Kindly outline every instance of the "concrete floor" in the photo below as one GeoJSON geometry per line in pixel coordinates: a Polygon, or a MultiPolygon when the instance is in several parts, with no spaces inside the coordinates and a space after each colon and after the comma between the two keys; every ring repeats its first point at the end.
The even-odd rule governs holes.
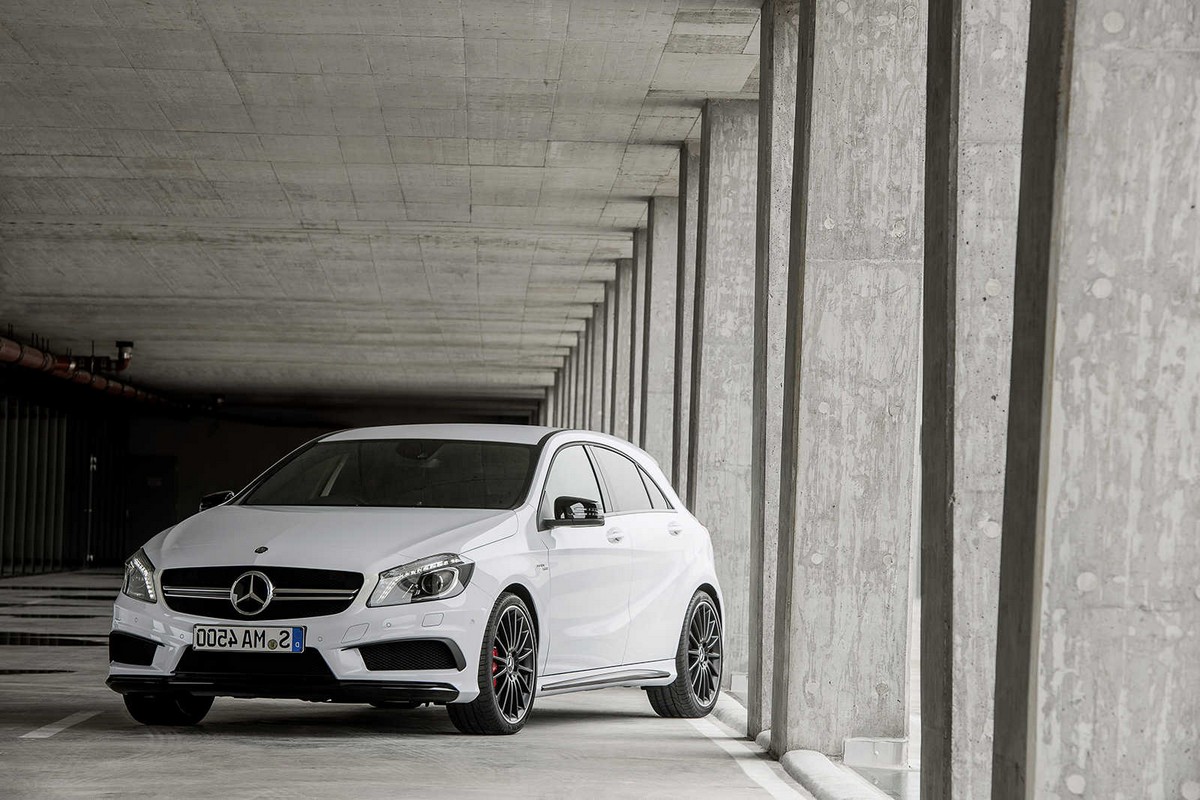
{"type": "Polygon", "coordinates": [[[105,688],[110,604],[120,579],[116,572],[85,572],[0,581],[0,795],[6,798],[118,796],[187,798],[317,796],[435,798],[558,798],[588,795],[597,798],[809,798],[763,751],[713,719],[694,722],[656,718],[640,690],[618,689],[540,700],[526,729],[515,737],[479,738],[457,735],[441,708],[389,713],[364,706],[219,699],[205,722],[194,729],[148,729],[128,718],[119,696],[105,688]]]}

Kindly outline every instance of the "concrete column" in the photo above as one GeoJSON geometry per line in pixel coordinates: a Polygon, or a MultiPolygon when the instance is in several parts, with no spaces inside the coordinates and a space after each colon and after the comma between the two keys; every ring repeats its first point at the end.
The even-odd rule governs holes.
{"type": "Polygon", "coordinates": [[[691,455],[688,467],[688,487],[691,509],[712,534],[718,574],[724,592],[725,682],[747,670],[751,431],[751,389],[753,377],[754,258],[757,124],[757,102],[740,100],[718,100],[705,103],[702,132],[693,353],[693,380],[689,418],[691,455]]]}
{"type": "Polygon", "coordinates": [[[615,357],[617,318],[618,276],[611,282],[606,284],[604,356],[603,361],[603,409],[601,431],[612,434],[614,428],[614,418],[613,396],[615,389],[615,357]]]}
{"type": "Polygon", "coordinates": [[[1200,186],[1200,89],[1195,44],[1196,4],[1168,5],[1119,1],[1034,4],[1030,32],[1017,236],[1011,389],[1008,424],[999,609],[993,797],[1200,798],[1200,535],[1200,186]]]}
{"type": "Polygon", "coordinates": [[[691,500],[687,486],[687,467],[690,450],[690,428],[691,386],[693,381],[692,356],[694,327],[696,244],[700,173],[699,147],[695,142],[687,142],[680,149],[680,186],[676,305],[674,400],[675,417],[671,468],[672,482],[677,493],[691,506],[691,500]]]}
{"type": "Polygon", "coordinates": [[[796,140],[784,374],[784,409],[772,712],[772,750],[777,754],[800,748],[841,755],[846,737],[905,737],[911,540],[914,530],[922,239],[921,170],[923,160],[925,7],[918,3],[897,18],[894,5],[878,0],[849,4],[822,0],[800,4],[796,140]]]}
{"type": "Polygon", "coordinates": [[[747,717],[748,734],[752,737],[770,728],[775,588],[779,513],[779,480],[783,417],[783,373],[790,224],[798,46],[798,3],[794,0],[766,0],[760,16],[760,68],[754,334],[753,420],[749,584],[750,588],[747,717]]]}
{"type": "Polygon", "coordinates": [[[562,423],[565,427],[573,427],[574,382],[575,360],[575,350],[573,346],[569,351],[565,361],[563,373],[563,400],[562,423]]]}
{"type": "Polygon", "coordinates": [[[584,427],[584,416],[586,400],[586,388],[587,384],[585,379],[587,367],[588,339],[590,323],[585,321],[584,329],[580,332],[575,353],[575,401],[573,409],[573,425],[578,428],[584,427]]]}
{"type": "Polygon", "coordinates": [[[673,458],[676,307],[678,212],[678,197],[655,197],[650,201],[648,220],[647,292],[644,321],[645,336],[642,363],[643,402],[641,412],[642,447],[667,471],[673,458]]]}
{"type": "Polygon", "coordinates": [[[984,800],[991,797],[992,720],[1003,485],[1012,324],[1012,300],[1029,2],[1016,0],[1002,8],[980,0],[935,0],[930,5],[927,89],[922,445],[921,594],[921,797],[984,800]]]}
{"type": "Polygon", "coordinates": [[[630,359],[632,328],[632,316],[630,310],[632,306],[633,280],[633,259],[619,259],[616,263],[617,276],[616,285],[614,357],[613,386],[612,401],[613,407],[611,432],[616,436],[627,438],[629,433],[630,385],[630,359]]]}
{"type": "Polygon", "coordinates": [[[606,299],[596,306],[592,328],[590,364],[591,380],[589,413],[586,427],[595,431],[603,430],[603,407],[606,345],[607,337],[607,289],[606,299]]]}
{"type": "Polygon", "coordinates": [[[645,312],[648,273],[647,262],[647,237],[645,229],[634,230],[633,267],[632,277],[633,289],[633,299],[630,307],[631,321],[631,337],[629,359],[630,390],[629,395],[629,415],[627,439],[635,444],[641,445],[641,412],[643,401],[643,390],[642,386],[643,372],[642,367],[644,342],[646,337],[645,312]]]}

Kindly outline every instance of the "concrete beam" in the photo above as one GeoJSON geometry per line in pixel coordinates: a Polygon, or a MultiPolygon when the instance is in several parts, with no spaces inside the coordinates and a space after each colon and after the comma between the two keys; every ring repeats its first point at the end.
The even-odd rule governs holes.
{"type": "Polygon", "coordinates": [[[693,353],[693,379],[689,417],[691,457],[688,466],[688,488],[693,512],[712,533],[718,573],[724,592],[725,682],[747,669],[751,430],[751,391],[753,368],[754,259],[757,110],[756,101],[726,100],[705,103],[702,131],[693,353]]]}
{"type": "Polygon", "coordinates": [[[772,712],[772,751],[778,754],[799,748],[840,755],[847,737],[905,738],[907,731],[907,647],[911,542],[914,530],[922,227],[920,170],[923,157],[925,6],[898,20],[885,0],[850,4],[820,0],[800,5],[800,47],[784,393],[784,417],[772,712]],[[887,80],[863,82],[860,70],[887,64],[887,80]],[[892,19],[885,37],[876,26],[892,19]]]}
{"type": "Polygon", "coordinates": [[[700,161],[698,144],[687,142],[680,149],[680,185],[676,312],[674,405],[675,415],[671,469],[672,481],[677,493],[692,507],[693,498],[687,479],[691,443],[690,430],[691,388],[694,378],[692,355],[694,335],[696,242],[700,176],[700,161]]]}
{"type": "Polygon", "coordinates": [[[1194,34],[1194,5],[1175,9],[1127,0],[1104,3],[1054,2],[1034,5],[1030,27],[1017,236],[1012,368],[1003,515],[992,797],[1200,797],[1196,744],[1200,738],[1200,654],[1200,477],[1200,282],[1196,273],[1200,254],[1200,122],[1195,50],[1179,48],[1180,38],[1194,34]]]}
{"type": "Polygon", "coordinates": [[[769,0],[763,5],[760,21],[760,87],[759,92],[757,214],[755,265],[753,420],[750,539],[750,583],[747,718],[749,736],[754,737],[771,726],[770,712],[772,681],[775,580],[778,541],[779,493],[783,416],[783,376],[795,117],[799,9],[796,0],[769,0]]]}
{"type": "Polygon", "coordinates": [[[649,202],[648,223],[647,294],[644,319],[645,337],[642,362],[642,385],[644,389],[641,416],[642,447],[654,457],[665,470],[669,469],[673,453],[676,311],[676,290],[678,247],[678,197],[655,197],[649,202]]]}

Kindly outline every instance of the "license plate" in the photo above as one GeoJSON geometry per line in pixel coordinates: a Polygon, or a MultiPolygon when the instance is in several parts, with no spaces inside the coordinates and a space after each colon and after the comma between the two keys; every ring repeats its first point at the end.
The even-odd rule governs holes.
{"type": "Polygon", "coordinates": [[[193,630],[193,650],[252,652],[299,653],[304,651],[305,627],[196,625],[193,630]]]}

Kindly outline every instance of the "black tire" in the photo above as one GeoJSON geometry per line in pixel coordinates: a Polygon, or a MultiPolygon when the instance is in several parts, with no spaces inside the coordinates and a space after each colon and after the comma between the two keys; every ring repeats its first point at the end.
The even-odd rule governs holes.
{"type": "Polygon", "coordinates": [[[499,597],[486,626],[479,658],[478,676],[479,696],[469,703],[449,703],[447,709],[451,721],[461,733],[478,735],[510,735],[522,730],[532,708],[536,689],[537,643],[532,614],[520,598],[510,593],[504,593],[499,597]]]}
{"type": "Polygon", "coordinates": [[[185,693],[166,693],[162,694],[125,694],[123,697],[127,710],[134,720],[145,725],[156,726],[192,726],[203,720],[213,705],[214,698],[210,696],[198,696],[185,693]]]}
{"type": "Polygon", "coordinates": [[[654,711],[661,717],[674,718],[697,718],[707,716],[716,705],[723,669],[722,625],[719,612],[711,596],[702,591],[697,591],[688,607],[677,647],[676,660],[677,677],[670,685],[646,687],[649,701],[654,711]]]}

